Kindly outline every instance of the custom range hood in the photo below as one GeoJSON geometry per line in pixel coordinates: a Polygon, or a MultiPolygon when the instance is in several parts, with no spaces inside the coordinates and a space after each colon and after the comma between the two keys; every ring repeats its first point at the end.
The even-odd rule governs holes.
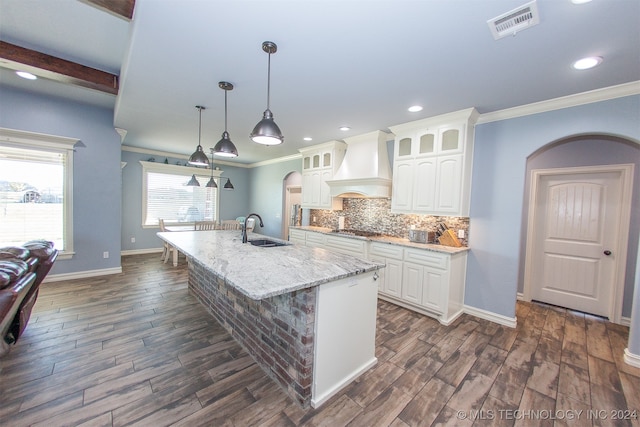
{"type": "Polygon", "coordinates": [[[390,135],[381,131],[376,131],[365,134],[343,139],[347,145],[346,154],[339,168],[331,180],[325,181],[330,188],[331,197],[356,198],[390,198],[392,181],[386,142],[390,135]]]}

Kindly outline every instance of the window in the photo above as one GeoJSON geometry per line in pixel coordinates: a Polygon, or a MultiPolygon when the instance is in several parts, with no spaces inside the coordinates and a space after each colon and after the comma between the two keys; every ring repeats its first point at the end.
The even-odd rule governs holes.
{"type": "MultiPolygon", "coordinates": [[[[217,188],[205,187],[211,176],[209,169],[203,169],[159,163],[140,161],[143,171],[142,223],[144,227],[158,227],[158,219],[162,219],[169,223],[179,222],[214,221],[218,219],[218,203],[219,193],[217,188]],[[199,187],[186,185],[194,173],[200,184],[199,187]]],[[[213,170],[213,178],[218,178],[222,172],[218,170],[213,170]]],[[[218,185],[220,180],[216,179],[218,185]]]]}
{"type": "Polygon", "coordinates": [[[73,146],[79,141],[74,139],[0,128],[0,246],[19,245],[34,239],[44,239],[52,241],[60,252],[59,259],[69,259],[73,254],[73,205],[72,201],[73,175],[73,146]]]}

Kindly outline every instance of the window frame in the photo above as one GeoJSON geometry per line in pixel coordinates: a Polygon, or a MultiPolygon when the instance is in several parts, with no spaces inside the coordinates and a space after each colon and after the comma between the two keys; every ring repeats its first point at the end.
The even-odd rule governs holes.
{"type": "Polygon", "coordinates": [[[26,131],[0,127],[0,144],[17,148],[45,151],[54,152],[60,152],[65,153],[63,195],[63,230],[64,248],[59,253],[58,260],[70,259],[75,255],[74,246],[73,219],[73,177],[74,173],[73,168],[74,146],[80,141],[79,139],[26,131]]]}
{"type": "MultiPolygon", "coordinates": [[[[215,198],[215,217],[217,222],[219,218],[220,185],[220,178],[223,171],[218,169],[211,170],[210,168],[199,168],[191,166],[184,166],[145,161],[139,160],[142,168],[141,205],[142,203],[141,216],[141,225],[143,229],[159,228],[158,224],[146,225],[147,209],[147,196],[148,188],[147,177],[149,172],[156,173],[162,173],[172,175],[179,175],[188,178],[195,174],[197,178],[201,181],[201,186],[206,185],[213,173],[213,177],[218,185],[215,198]]],[[[194,224],[192,222],[185,222],[180,225],[194,224]]]]}

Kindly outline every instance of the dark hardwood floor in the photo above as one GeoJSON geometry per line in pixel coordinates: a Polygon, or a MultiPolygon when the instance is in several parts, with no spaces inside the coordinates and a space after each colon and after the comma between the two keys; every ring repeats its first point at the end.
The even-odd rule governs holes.
{"type": "Polygon", "coordinates": [[[517,303],[518,328],[512,329],[464,314],[448,328],[431,319],[380,300],[377,336],[377,365],[317,410],[300,408],[279,389],[196,301],[187,290],[186,262],[182,257],[177,268],[161,262],[158,254],[123,257],[123,274],[44,284],[25,335],[0,362],[0,426],[115,426],[132,425],[325,426],[534,425],[582,426],[601,425],[639,425],[637,420],[615,420],[640,410],[640,370],[625,364],[622,359],[629,329],[597,318],[553,307],[524,303],[517,303]]]}

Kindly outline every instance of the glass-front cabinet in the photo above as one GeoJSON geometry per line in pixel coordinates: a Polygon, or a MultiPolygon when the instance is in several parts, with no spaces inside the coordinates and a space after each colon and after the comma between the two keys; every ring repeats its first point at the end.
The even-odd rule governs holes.
{"type": "Polygon", "coordinates": [[[391,210],[395,213],[411,213],[456,216],[468,216],[474,128],[478,115],[476,109],[472,108],[457,112],[389,127],[396,136],[394,147],[394,166],[391,210]]]}
{"type": "Polygon", "coordinates": [[[330,192],[330,188],[326,182],[332,179],[343,159],[346,149],[346,143],[339,141],[333,141],[308,147],[299,150],[302,155],[302,200],[301,207],[312,209],[342,209],[342,201],[338,198],[331,197],[330,192]]]}

